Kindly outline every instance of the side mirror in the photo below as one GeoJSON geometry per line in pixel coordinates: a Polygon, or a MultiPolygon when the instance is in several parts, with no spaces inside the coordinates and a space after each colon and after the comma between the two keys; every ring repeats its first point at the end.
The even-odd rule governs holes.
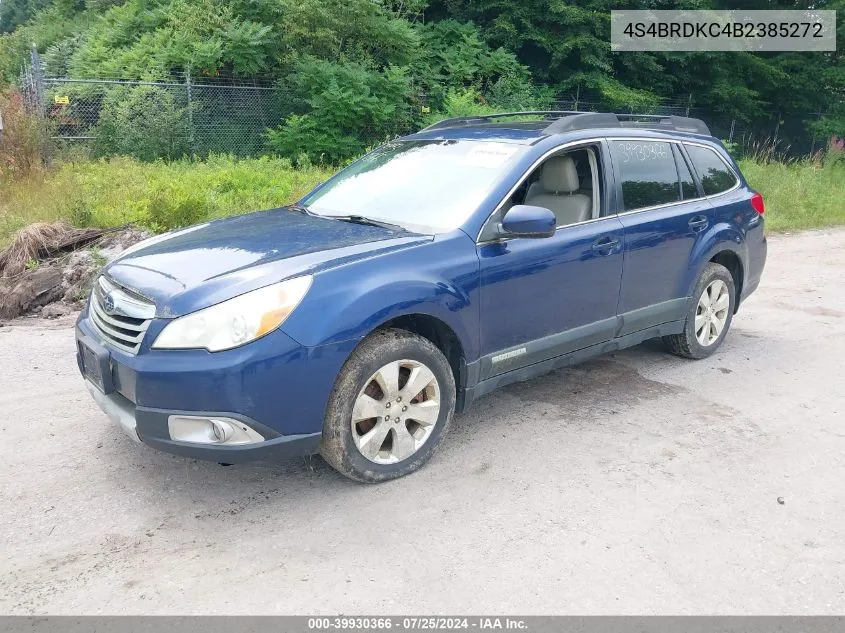
{"type": "Polygon", "coordinates": [[[544,238],[554,236],[557,222],[553,212],[547,208],[528,205],[515,205],[507,211],[500,224],[500,237],[544,238]]]}

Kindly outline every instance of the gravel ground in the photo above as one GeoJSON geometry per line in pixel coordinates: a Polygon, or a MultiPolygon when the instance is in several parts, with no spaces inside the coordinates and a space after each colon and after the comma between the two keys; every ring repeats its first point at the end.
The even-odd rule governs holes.
{"type": "Polygon", "coordinates": [[[169,456],[132,443],[94,406],[75,370],[72,321],[26,321],[0,327],[0,503],[0,613],[130,614],[195,613],[465,613],[816,614],[845,612],[845,291],[845,231],[840,230],[771,238],[768,267],[761,288],[740,310],[726,343],[714,357],[698,363],[675,358],[651,343],[493,393],[457,419],[441,450],[426,468],[411,477],[378,486],[354,485],[316,459],[228,467],[169,456]]]}

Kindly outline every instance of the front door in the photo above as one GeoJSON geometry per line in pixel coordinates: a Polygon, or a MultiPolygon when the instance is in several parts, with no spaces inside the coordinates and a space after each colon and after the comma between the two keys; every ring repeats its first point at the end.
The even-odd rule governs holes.
{"type": "MultiPolygon", "coordinates": [[[[480,380],[613,339],[622,273],[622,227],[604,194],[612,185],[601,167],[609,160],[604,147],[596,145],[586,152],[582,149],[560,154],[580,157],[578,162],[587,173],[579,191],[563,195],[597,196],[593,214],[588,220],[560,226],[553,237],[539,239],[517,238],[490,241],[477,245],[480,264],[480,380]],[[596,178],[589,178],[595,169],[596,178]]],[[[536,176],[529,175],[523,184],[528,185],[536,176]]]]}

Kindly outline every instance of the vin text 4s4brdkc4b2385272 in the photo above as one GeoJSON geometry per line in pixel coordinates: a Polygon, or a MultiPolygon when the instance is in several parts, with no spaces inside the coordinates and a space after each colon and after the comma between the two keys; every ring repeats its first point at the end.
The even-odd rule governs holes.
{"type": "Polygon", "coordinates": [[[170,453],[228,463],[320,452],[335,469],[356,480],[374,482],[398,477],[421,467],[442,442],[454,414],[488,391],[606,352],[661,336],[672,353],[697,360],[713,353],[723,341],[741,302],[758,286],[766,258],[762,196],[749,188],[736,164],[700,120],[591,113],[540,112],[451,119],[377,148],[321,185],[293,206],[220,220],[163,235],[139,244],[104,269],[75,328],[79,366],[93,399],[135,439],[170,453]]]}

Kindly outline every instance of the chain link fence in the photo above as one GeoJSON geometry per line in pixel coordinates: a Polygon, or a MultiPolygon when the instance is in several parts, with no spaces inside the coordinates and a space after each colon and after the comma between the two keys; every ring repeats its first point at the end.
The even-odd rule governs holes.
{"type": "MultiPolygon", "coordinates": [[[[257,82],[247,85],[204,77],[196,79],[187,74],[182,82],[138,81],[44,77],[37,51],[33,47],[31,63],[22,69],[20,84],[27,108],[45,120],[49,133],[58,146],[82,146],[100,155],[132,155],[142,159],[223,153],[241,156],[252,156],[268,153],[267,131],[281,124],[284,120],[281,90],[270,82],[257,82]]],[[[807,123],[823,118],[821,112],[783,117],[778,113],[769,113],[752,121],[743,121],[695,106],[693,94],[683,100],[663,100],[647,113],[696,117],[705,120],[714,136],[735,144],[745,153],[756,153],[762,148],[767,152],[790,156],[806,156],[826,147],[828,139],[814,137],[807,123]]],[[[575,95],[555,101],[553,109],[577,111],[607,111],[611,109],[596,96],[579,91],[575,95]]],[[[632,109],[622,109],[627,113],[637,113],[632,109]]]]}
{"type": "Polygon", "coordinates": [[[53,138],[65,141],[90,141],[104,154],[153,154],[171,157],[188,154],[228,153],[238,155],[256,155],[265,151],[265,131],[282,123],[279,109],[276,105],[276,91],[271,87],[193,83],[187,76],[184,83],[48,78],[43,78],[43,112],[53,138]]]}
{"type": "Polygon", "coordinates": [[[81,145],[100,154],[130,154],[143,159],[159,157],[173,158],[185,155],[220,153],[249,156],[267,153],[266,131],[281,124],[283,119],[277,88],[267,82],[250,84],[226,82],[209,78],[194,79],[186,73],[182,82],[63,78],[43,77],[38,52],[33,49],[31,62],[22,69],[20,87],[28,110],[44,119],[49,135],[59,145],[81,145]]]}

